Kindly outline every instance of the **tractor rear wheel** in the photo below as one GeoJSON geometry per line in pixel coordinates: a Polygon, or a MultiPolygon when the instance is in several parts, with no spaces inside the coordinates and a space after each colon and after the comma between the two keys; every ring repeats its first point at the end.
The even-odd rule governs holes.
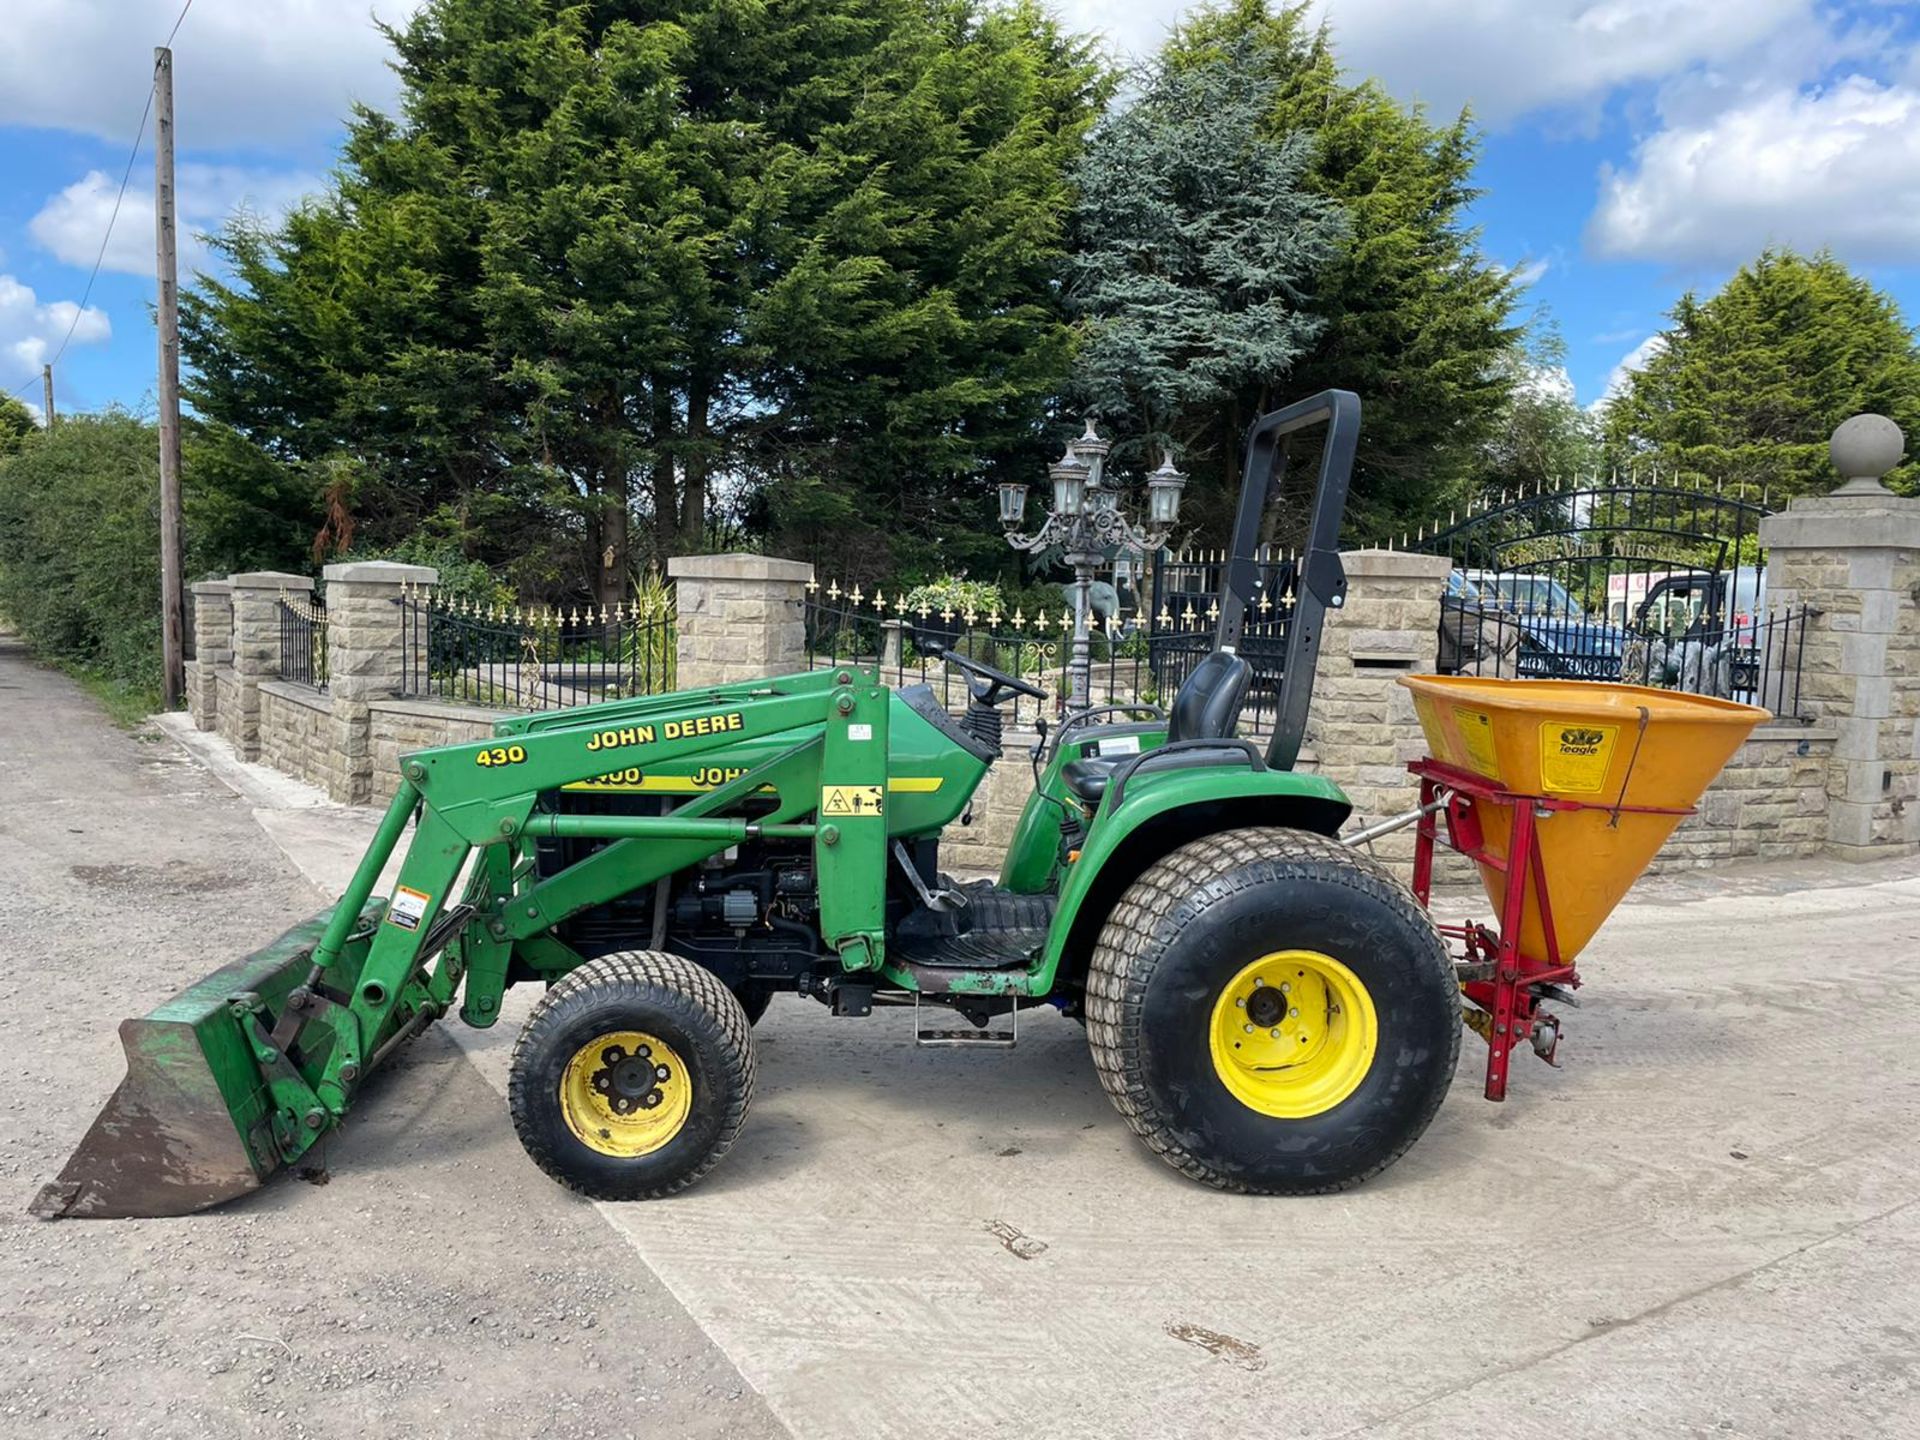
{"type": "Polygon", "coordinates": [[[1087,980],[1088,1034],[1100,1080],[1129,1125],[1167,1162],[1196,1180],[1222,1189],[1263,1194],[1317,1194],[1356,1185],[1397,1159],[1426,1129],[1451,1083],[1460,1044],[1460,993],[1441,937],[1410,893],[1376,864],[1325,836],[1284,829],[1248,829],[1212,835],[1175,850],[1147,869],[1124,894],[1101,930],[1087,980]]]}
{"type": "Polygon", "coordinates": [[[750,1023],[736,996],[708,970],[671,954],[639,951],[608,954],[580,966],[554,985],[533,1010],[512,1054],[508,1100],[516,1131],[531,1158],[556,1181],[598,1200],[630,1200],[662,1197],[690,1186],[716,1164],[738,1137],[751,1098],[755,1060],[750,1023]]]}

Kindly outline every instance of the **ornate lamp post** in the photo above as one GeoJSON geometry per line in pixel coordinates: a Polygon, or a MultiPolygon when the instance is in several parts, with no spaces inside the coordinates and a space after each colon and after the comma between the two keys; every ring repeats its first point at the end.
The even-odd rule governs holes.
{"type": "Polygon", "coordinates": [[[1051,506],[1038,531],[1021,534],[1029,486],[1013,480],[999,486],[999,515],[1010,545],[1024,553],[1059,547],[1074,571],[1075,611],[1070,668],[1069,713],[1088,707],[1090,694],[1090,590],[1098,568],[1116,553],[1127,550],[1143,557],[1162,546],[1178,517],[1181,496],[1187,477],[1176,469],[1169,452],[1147,481],[1148,509],[1146,525],[1134,525],[1120,511],[1118,489],[1105,483],[1104,465],[1112,444],[1098,435],[1090,418],[1083,433],[1050,468],[1051,506]]]}

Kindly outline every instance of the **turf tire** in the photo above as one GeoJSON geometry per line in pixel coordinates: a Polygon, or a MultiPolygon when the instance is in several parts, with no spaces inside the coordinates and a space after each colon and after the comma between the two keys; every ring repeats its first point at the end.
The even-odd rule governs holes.
{"type": "Polygon", "coordinates": [[[1246,829],[1211,835],[1173,851],[1148,868],[1122,896],[1101,930],[1090,964],[1086,1004],[1090,1047],[1101,1082],[1128,1124],[1160,1158],[1193,1179],[1217,1188],[1259,1194],[1317,1194],[1349,1188],[1380,1172],[1408,1149],[1431,1122],[1452,1080],[1460,1043],[1460,995],[1444,944],[1425,911],[1385,869],[1328,837],[1287,829],[1246,829]],[[1269,950],[1315,949],[1345,963],[1365,985],[1378,1013],[1378,1041],[1372,1064],[1354,1092],[1329,1110],[1304,1119],[1277,1119],[1246,1106],[1230,1092],[1215,1071],[1208,1044],[1213,1003],[1231,976],[1269,950]]]}
{"type": "Polygon", "coordinates": [[[755,1059],[750,1020],[735,995],[709,971],[676,955],[636,950],[605,955],[578,967],[549,989],[525,1024],[512,1053],[508,1099],[514,1126],[527,1153],[549,1176],[579,1193],[601,1200],[639,1200],[669,1196],[695,1183],[725,1155],[742,1128],[753,1090],[755,1059]],[[692,1086],[691,1108],[683,1127],[661,1149],[635,1157],[608,1156],[589,1147],[574,1134],[563,1115],[558,1092],[570,1057],[599,1034],[632,1029],[659,1036],[685,1060],[692,1086]]]}

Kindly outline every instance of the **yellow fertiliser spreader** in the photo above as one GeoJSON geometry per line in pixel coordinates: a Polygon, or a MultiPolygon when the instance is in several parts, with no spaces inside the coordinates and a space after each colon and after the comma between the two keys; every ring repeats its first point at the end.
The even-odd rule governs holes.
{"type": "Polygon", "coordinates": [[[1475,923],[1438,926],[1454,948],[1470,1025],[1489,1042],[1486,1098],[1505,1098],[1509,1052],[1524,1040],[1548,1063],[1555,1063],[1561,1021],[1544,1004],[1569,1003],[1580,980],[1574,961],[1700,796],[1767,711],[1732,701],[1630,685],[1595,682],[1406,676],[1431,755],[1409,766],[1421,781],[1420,807],[1396,823],[1418,825],[1413,888],[1423,906],[1430,901],[1436,847],[1443,844],[1473,861],[1500,922],[1497,929],[1475,923]]]}

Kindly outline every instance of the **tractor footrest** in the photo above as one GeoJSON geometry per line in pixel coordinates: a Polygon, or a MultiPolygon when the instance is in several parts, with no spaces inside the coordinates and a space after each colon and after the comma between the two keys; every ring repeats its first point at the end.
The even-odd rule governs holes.
{"type": "Polygon", "coordinates": [[[996,970],[1024,967],[1046,939],[1055,904],[1053,896],[1016,894],[981,882],[957,891],[967,902],[955,910],[917,912],[902,923],[889,945],[889,954],[910,965],[946,969],[996,970]]]}

